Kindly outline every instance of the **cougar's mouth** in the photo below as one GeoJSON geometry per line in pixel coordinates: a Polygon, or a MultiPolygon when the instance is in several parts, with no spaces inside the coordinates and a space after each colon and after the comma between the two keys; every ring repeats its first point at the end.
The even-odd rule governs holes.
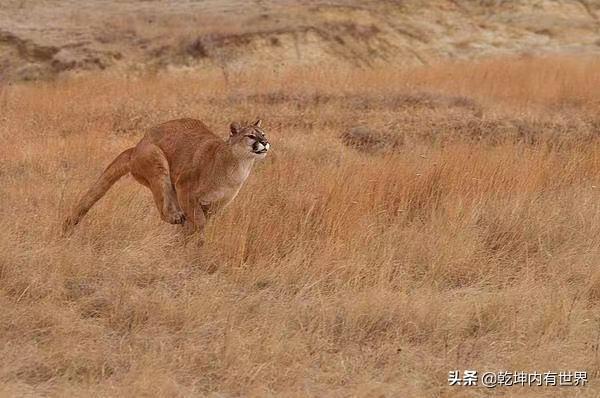
{"type": "Polygon", "coordinates": [[[269,149],[270,145],[269,143],[263,144],[259,142],[256,142],[253,146],[253,152],[256,154],[262,154],[266,153],[269,149]]]}

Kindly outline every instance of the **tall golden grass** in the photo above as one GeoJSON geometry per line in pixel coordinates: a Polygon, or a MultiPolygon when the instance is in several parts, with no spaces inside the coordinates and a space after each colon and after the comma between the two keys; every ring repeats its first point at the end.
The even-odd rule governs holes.
{"type": "Polygon", "coordinates": [[[226,84],[220,74],[131,76],[89,75],[45,83],[14,85],[0,91],[0,226],[0,396],[371,396],[450,397],[483,396],[491,391],[447,386],[448,371],[456,369],[546,371],[587,370],[590,381],[585,388],[505,388],[494,393],[509,396],[599,396],[600,330],[600,60],[590,58],[498,58],[474,63],[447,63],[420,69],[256,71],[231,76],[226,84]],[[148,191],[127,177],[113,187],[69,238],[59,237],[60,218],[116,154],[137,142],[146,126],[183,116],[200,118],[225,136],[229,121],[262,116],[274,150],[254,171],[234,203],[210,223],[203,248],[181,245],[176,227],[161,223],[148,191]],[[361,126],[359,137],[347,132],[361,126]]]}

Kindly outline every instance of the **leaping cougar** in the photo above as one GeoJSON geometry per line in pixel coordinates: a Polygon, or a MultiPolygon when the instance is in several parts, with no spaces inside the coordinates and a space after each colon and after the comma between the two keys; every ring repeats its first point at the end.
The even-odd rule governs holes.
{"type": "Polygon", "coordinates": [[[242,126],[235,122],[230,125],[229,139],[225,141],[213,134],[203,122],[193,119],[181,119],[166,122],[150,129],[137,145],[124,151],[113,160],[100,177],[83,196],[63,223],[63,232],[68,233],[119,178],[129,173],[139,182],[151,190],[157,207],[162,219],[168,223],[184,225],[187,234],[202,231],[208,215],[217,209],[226,206],[237,194],[250,172],[255,160],[265,157],[270,145],[261,126],[261,119],[251,124],[242,126]]]}

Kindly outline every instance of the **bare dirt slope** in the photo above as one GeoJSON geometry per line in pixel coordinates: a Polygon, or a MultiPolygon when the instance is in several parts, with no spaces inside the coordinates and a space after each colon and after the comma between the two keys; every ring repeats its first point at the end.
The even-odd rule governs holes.
{"type": "Polygon", "coordinates": [[[442,57],[465,58],[512,52],[565,51],[595,53],[600,51],[599,33],[600,4],[589,0],[539,1],[469,1],[465,0],[405,1],[369,1],[339,0],[329,1],[219,0],[169,2],[147,1],[1,0],[0,5],[0,74],[4,80],[48,78],[68,70],[125,69],[153,69],[191,67],[217,67],[234,71],[249,65],[276,68],[291,64],[321,64],[326,62],[359,66],[387,64],[425,64],[442,57]]]}

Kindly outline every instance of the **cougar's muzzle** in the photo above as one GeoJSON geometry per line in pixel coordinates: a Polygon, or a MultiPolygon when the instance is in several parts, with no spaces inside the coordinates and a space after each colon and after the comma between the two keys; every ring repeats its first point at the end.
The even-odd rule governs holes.
{"type": "Polygon", "coordinates": [[[258,154],[262,154],[266,153],[269,149],[270,148],[270,144],[266,141],[255,141],[252,147],[254,153],[258,154]]]}

